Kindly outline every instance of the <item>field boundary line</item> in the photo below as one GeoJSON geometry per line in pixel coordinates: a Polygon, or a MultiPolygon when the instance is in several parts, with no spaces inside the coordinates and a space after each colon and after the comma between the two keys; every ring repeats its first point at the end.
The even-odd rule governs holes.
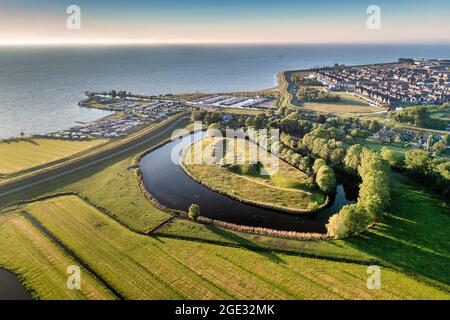
{"type": "Polygon", "coordinates": [[[163,227],[164,226],[169,223],[176,218],[176,216],[172,216],[170,217],[156,226],[151,229],[150,229],[143,233],[149,235],[155,232],[159,229],[163,227]]]}
{"type": "Polygon", "coordinates": [[[73,259],[89,272],[92,276],[108,289],[111,293],[121,300],[124,300],[125,298],[119,291],[110,284],[100,275],[87,263],[72,250],[67,246],[58,238],[43,225],[42,225],[40,221],[26,211],[23,210],[19,213],[36,228],[44,234],[51,241],[59,248],[73,259]]]}

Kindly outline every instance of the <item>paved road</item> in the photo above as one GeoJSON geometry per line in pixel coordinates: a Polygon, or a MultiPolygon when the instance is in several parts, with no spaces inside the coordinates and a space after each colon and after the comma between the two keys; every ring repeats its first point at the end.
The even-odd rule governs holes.
{"type": "Polygon", "coordinates": [[[176,126],[186,119],[185,117],[181,117],[161,128],[158,128],[153,131],[149,132],[142,136],[137,137],[123,145],[117,147],[117,150],[106,150],[90,156],[88,155],[82,158],[78,161],[72,162],[65,165],[64,164],[55,168],[25,178],[21,180],[10,183],[0,186],[0,197],[12,194],[49,181],[81,170],[130,151],[159,138],[164,135],[171,133],[176,126]]]}

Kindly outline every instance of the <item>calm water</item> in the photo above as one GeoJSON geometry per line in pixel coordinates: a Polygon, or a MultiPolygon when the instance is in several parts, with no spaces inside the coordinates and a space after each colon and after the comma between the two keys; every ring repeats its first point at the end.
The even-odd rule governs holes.
{"type": "Polygon", "coordinates": [[[0,300],[31,300],[32,298],[31,294],[23,287],[18,278],[15,274],[8,271],[0,268],[0,300]]]}
{"type": "Polygon", "coordinates": [[[331,205],[325,209],[315,214],[295,215],[287,214],[242,203],[213,191],[196,182],[186,175],[178,163],[181,150],[202,137],[202,133],[196,133],[181,140],[169,143],[143,157],[140,163],[146,188],[159,202],[172,209],[187,210],[192,203],[197,203],[200,207],[202,215],[213,219],[225,221],[243,225],[263,227],[281,230],[292,230],[302,232],[311,232],[326,233],[325,225],[331,215],[338,212],[345,205],[355,202],[357,190],[341,183],[337,188],[337,193],[331,205]],[[177,161],[171,161],[174,157],[177,161]]]}
{"type": "Polygon", "coordinates": [[[196,92],[220,92],[261,89],[274,86],[276,74],[282,70],[300,69],[337,63],[356,64],[394,61],[399,57],[423,57],[450,58],[450,44],[428,45],[311,45],[281,46],[184,46],[52,48],[0,48],[0,137],[16,136],[21,131],[30,134],[46,133],[66,128],[78,121],[93,120],[108,114],[102,111],[79,108],[77,104],[87,90],[100,90],[121,89],[137,93],[150,94],[196,92]]]}

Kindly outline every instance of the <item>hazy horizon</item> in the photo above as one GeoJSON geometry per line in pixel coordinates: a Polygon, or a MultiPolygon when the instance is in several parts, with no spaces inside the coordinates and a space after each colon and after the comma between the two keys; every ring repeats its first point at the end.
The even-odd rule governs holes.
{"type": "Polygon", "coordinates": [[[361,1],[355,2],[347,0],[336,3],[332,1],[304,1],[284,0],[276,2],[261,0],[239,1],[235,0],[210,2],[203,0],[182,1],[178,0],[167,1],[155,0],[150,1],[132,0],[125,3],[117,0],[106,1],[26,0],[20,2],[9,0],[0,0],[0,45],[115,45],[207,44],[343,44],[422,43],[450,43],[450,25],[447,21],[450,14],[450,2],[441,0],[419,1],[361,1]],[[66,12],[69,5],[77,5],[80,9],[80,29],[70,30],[65,26],[70,15],[66,12]],[[366,9],[373,4],[380,8],[380,28],[375,30],[367,27],[366,22],[369,16],[366,9]]]}

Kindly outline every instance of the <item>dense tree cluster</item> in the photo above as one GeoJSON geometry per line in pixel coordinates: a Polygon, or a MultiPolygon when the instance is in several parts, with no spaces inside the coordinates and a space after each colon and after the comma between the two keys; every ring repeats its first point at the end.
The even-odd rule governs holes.
{"type": "Polygon", "coordinates": [[[416,149],[408,150],[405,154],[383,147],[380,152],[381,157],[387,161],[388,161],[391,166],[403,172],[408,175],[418,179],[423,184],[427,185],[435,191],[445,196],[450,196],[450,163],[444,159],[434,156],[425,150],[416,149]]]}
{"type": "MultiPolygon", "coordinates": [[[[356,204],[345,206],[341,211],[330,218],[327,228],[330,237],[341,237],[359,233],[364,230],[372,223],[378,220],[381,214],[390,205],[390,166],[401,170],[412,176],[421,177],[420,181],[424,182],[447,196],[450,191],[450,163],[436,156],[444,151],[449,139],[448,134],[443,141],[434,143],[431,138],[427,150],[409,150],[405,154],[388,148],[382,148],[378,153],[358,144],[353,144],[356,139],[365,139],[369,132],[378,132],[382,126],[375,120],[362,121],[357,118],[341,118],[318,115],[314,120],[310,115],[306,115],[292,109],[280,107],[276,113],[244,117],[238,121],[242,127],[265,128],[279,128],[281,133],[279,142],[271,142],[278,144],[280,158],[310,175],[310,180],[309,184],[311,188],[319,188],[326,193],[335,191],[336,179],[333,169],[345,170],[350,174],[358,176],[361,180],[358,200],[356,204]]],[[[213,123],[220,122],[221,113],[207,115],[205,111],[195,111],[192,119],[213,123]]]]}
{"type": "MultiPolygon", "coordinates": [[[[320,189],[328,194],[336,187],[336,178],[332,169],[326,163],[330,163],[333,167],[343,168],[351,174],[360,176],[361,182],[358,200],[356,204],[346,206],[337,214],[330,218],[327,228],[330,237],[341,237],[356,234],[366,229],[369,225],[377,220],[390,203],[390,167],[388,162],[378,153],[358,144],[353,145],[346,149],[345,144],[341,141],[346,139],[344,130],[324,125],[316,125],[312,131],[304,135],[300,143],[290,135],[282,135],[281,142],[287,149],[295,147],[307,152],[316,159],[311,170],[316,176],[316,182],[320,189]]],[[[284,153],[293,158],[295,153],[291,150],[284,153]]]]}
{"type": "Polygon", "coordinates": [[[267,116],[265,113],[261,113],[253,117],[247,117],[245,124],[248,127],[252,127],[256,129],[261,129],[265,128],[268,124],[269,121],[267,116]]]}
{"type": "Polygon", "coordinates": [[[318,126],[309,133],[305,134],[302,140],[302,146],[308,149],[311,154],[318,158],[321,158],[329,162],[334,166],[341,166],[342,161],[345,154],[345,150],[344,143],[340,140],[345,137],[345,133],[341,130],[333,127],[327,128],[324,126],[318,126]]]}
{"type": "MultiPolygon", "coordinates": [[[[293,150],[287,147],[283,144],[280,145],[280,155],[279,153],[280,158],[304,172],[312,176],[312,172],[311,163],[312,161],[310,157],[301,154],[293,151],[293,150]]],[[[308,183],[307,183],[310,188],[314,188],[314,182],[312,177],[308,183]]]]}
{"type": "Polygon", "coordinates": [[[297,97],[299,101],[304,102],[339,102],[341,98],[337,95],[328,93],[328,92],[314,88],[308,87],[300,87],[296,94],[297,97]]]}
{"type": "Polygon", "coordinates": [[[347,170],[352,173],[357,172],[362,181],[360,185],[359,197],[356,204],[344,206],[339,212],[331,217],[327,226],[328,235],[336,238],[356,234],[366,229],[370,224],[375,222],[381,215],[384,210],[390,206],[390,168],[388,162],[382,158],[379,154],[360,145],[353,145],[348,149],[344,159],[344,164],[347,170]]]}

